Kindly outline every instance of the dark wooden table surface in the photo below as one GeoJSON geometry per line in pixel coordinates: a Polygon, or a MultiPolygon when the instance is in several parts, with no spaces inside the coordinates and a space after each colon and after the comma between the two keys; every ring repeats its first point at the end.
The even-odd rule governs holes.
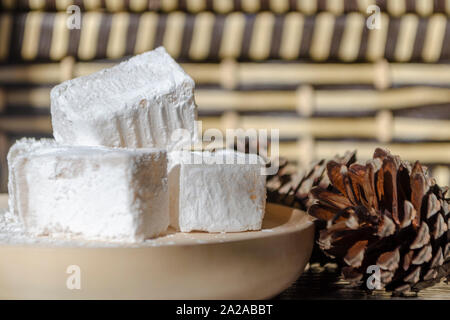
{"type": "Polygon", "coordinates": [[[421,299],[444,300],[450,300],[450,284],[442,282],[434,286],[421,291],[417,294],[409,295],[405,297],[392,297],[389,293],[382,291],[374,292],[370,293],[363,290],[349,287],[347,283],[339,278],[339,273],[333,270],[322,269],[310,269],[304,272],[296,282],[289,288],[279,295],[276,299],[286,300],[307,299],[396,299],[421,299]]]}

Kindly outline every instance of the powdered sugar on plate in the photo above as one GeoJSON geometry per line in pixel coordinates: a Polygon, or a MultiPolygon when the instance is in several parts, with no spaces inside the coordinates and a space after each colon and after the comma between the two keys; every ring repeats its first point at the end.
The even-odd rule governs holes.
{"type": "Polygon", "coordinates": [[[60,234],[53,236],[41,236],[37,237],[28,235],[23,229],[21,224],[16,217],[9,213],[9,211],[2,209],[4,210],[0,210],[0,246],[5,245],[13,245],[22,246],[24,245],[58,247],[106,247],[141,247],[167,245],[172,245],[176,243],[173,241],[169,241],[173,234],[169,234],[153,239],[149,239],[139,243],[132,243],[117,241],[90,241],[74,236],[69,236],[66,234],[60,234]]]}

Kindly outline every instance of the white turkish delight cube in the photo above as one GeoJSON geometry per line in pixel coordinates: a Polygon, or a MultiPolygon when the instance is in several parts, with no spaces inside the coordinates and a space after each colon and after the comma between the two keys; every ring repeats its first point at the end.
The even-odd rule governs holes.
{"type": "Polygon", "coordinates": [[[138,242],[158,235],[166,230],[169,224],[167,170],[167,151],[156,149],[114,149],[102,147],[62,146],[51,140],[37,141],[33,139],[25,139],[17,142],[10,150],[8,158],[10,176],[9,181],[10,211],[19,218],[28,234],[58,236],[62,235],[92,240],[112,240],[132,242],[138,242]]]}
{"type": "Polygon", "coordinates": [[[228,150],[212,152],[177,151],[169,153],[169,188],[171,224],[174,228],[183,232],[197,231],[218,232],[235,232],[261,229],[265,210],[266,194],[265,183],[267,177],[261,173],[265,164],[262,158],[253,154],[246,154],[228,150]]]}
{"type": "Polygon", "coordinates": [[[153,147],[174,150],[190,144],[197,139],[195,124],[197,113],[194,97],[194,82],[170,56],[162,46],[154,50],[136,56],[113,67],[85,76],[66,81],[54,87],[51,92],[51,110],[54,135],[57,142],[64,144],[134,148],[153,147]],[[185,135],[173,133],[182,128],[185,135]]]}

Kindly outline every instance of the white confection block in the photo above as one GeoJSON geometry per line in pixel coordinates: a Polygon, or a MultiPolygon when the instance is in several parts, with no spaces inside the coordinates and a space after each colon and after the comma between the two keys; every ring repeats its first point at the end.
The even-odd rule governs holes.
{"type": "Polygon", "coordinates": [[[168,54],[162,46],[154,50],[136,56],[113,67],[85,76],[66,81],[54,87],[51,92],[51,111],[54,136],[57,142],[64,144],[132,148],[154,147],[175,150],[198,139],[194,124],[198,116],[194,98],[194,82],[168,54]],[[172,134],[182,128],[186,134],[173,139],[172,134]]]}
{"type": "Polygon", "coordinates": [[[263,159],[255,155],[250,155],[229,150],[222,150],[214,152],[204,152],[176,151],[169,153],[169,194],[171,226],[183,232],[197,231],[218,232],[235,232],[261,229],[265,210],[266,194],[265,184],[266,177],[261,170],[264,165],[263,159]]]}
{"type": "Polygon", "coordinates": [[[18,217],[27,232],[33,235],[70,236],[93,240],[111,240],[136,242],[158,235],[166,230],[169,224],[169,215],[167,169],[167,151],[156,149],[114,149],[103,147],[62,146],[51,140],[24,139],[17,142],[10,150],[8,155],[9,173],[10,212],[18,217]]]}

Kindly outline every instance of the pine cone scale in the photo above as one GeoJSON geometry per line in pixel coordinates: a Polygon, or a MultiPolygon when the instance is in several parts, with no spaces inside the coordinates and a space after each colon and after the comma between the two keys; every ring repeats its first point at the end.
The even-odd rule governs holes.
{"type": "Polygon", "coordinates": [[[380,255],[380,256],[377,261],[377,265],[381,267],[380,268],[384,270],[393,271],[397,270],[398,266],[399,266],[400,258],[399,248],[396,248],[394,251],[386,252],[380,255]]]}

